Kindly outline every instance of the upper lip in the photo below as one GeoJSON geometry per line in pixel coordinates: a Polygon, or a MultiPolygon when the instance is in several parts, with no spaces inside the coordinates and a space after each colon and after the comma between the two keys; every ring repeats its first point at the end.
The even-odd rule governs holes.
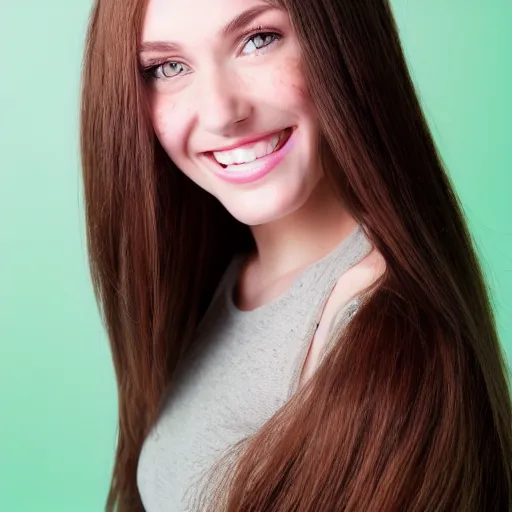
{"type": "Polygon", "coordinates": [[[278,129],[280,130],[275,130],[245,138],[241,139],[229,145],[213,149],[206,151],[206,153],[211,152],[211,153],[216,152],[227,151],[231,150],[247,145],[252,144],[258,141],[266,138],[275,134],[277,134],[283,131],[283,129],[278,129]]]}

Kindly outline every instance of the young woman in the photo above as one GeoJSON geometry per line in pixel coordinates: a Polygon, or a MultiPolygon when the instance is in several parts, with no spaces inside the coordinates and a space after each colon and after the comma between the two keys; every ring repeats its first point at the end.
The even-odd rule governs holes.
{"type": "Polygon", "coordinates": [[[92,14],[85,57],[82,114],[82,147],[88,241],[93,280],[110,339],[119,390],[119,427],[116,459],[107,510],[156,512],[188,510],[302,512],[337,511],[512,511],[512,468],[511,404],[507,373],[486,288],[461,208],[435,148],[409,76],[387,0],[275,0],[98,0],[92,14]]]}

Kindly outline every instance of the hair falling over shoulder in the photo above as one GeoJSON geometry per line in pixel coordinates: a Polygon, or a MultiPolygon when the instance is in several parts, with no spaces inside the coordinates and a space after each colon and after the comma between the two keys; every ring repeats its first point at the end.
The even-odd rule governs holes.
{"type": "MultiPolygon", "coordinates": [[[[228,512],[316,512],[321,511],[378,512],[512,511],[512,415],[508,375],[486,286],[464,215],[431,136],[406,65],[392,13],[387,0],[360,0],[356,3],[337,0],[281,0],[301,41],[305,71],[321,123],[326,174],[386,261],[388,269],[312,379],[257,434],[239,447],[236,458],[201,507],[228,512]]],[[[111,488],[106,507],[107,511],[134,512],[143,510],[136,484],[136,467],[142,443],[156,416],[159,401],[231,256],[251,241],[248,229],[232,219],[216,201],[180,173],[161,148],[151,128],[136,53],[145,4],[140,0],[97,0],[91,16],[84,63],[81,120],[81,143],[88,246],[92,279],[110,341],[118,388],[118,440],[111,488]]]]}

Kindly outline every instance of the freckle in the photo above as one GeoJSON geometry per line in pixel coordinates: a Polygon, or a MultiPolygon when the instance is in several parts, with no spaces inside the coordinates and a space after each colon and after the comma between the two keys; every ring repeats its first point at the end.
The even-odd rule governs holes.
{"type": "Polygon", "coordinates": [[[302,75],[303,73],[302,64],[299,58],[292,58],[288,60],[287,61],[285,65],[285,66],[288,70],[291,73],[297,75],[302,75]]]}
{"type": "Polygon", "coordinates": [[[286,63],[284,67],[286,71],[289,75],[294,77],[298,80],[304,80],[304,69],[300,60],[301,59],[294,58],[293,59],[289,59],[286,63]]]}

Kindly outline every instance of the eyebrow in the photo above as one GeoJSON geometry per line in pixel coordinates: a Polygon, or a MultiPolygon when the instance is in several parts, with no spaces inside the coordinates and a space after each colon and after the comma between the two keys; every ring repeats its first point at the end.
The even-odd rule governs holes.
{"type": "MultiPolygon", "coordinates": [[[[245,27],[264,12],[271,9],[275,9],[276,7],[270,4],[265,4],[254,7],[242,12],[236,16],[221,29],[220,36],[222,38],[229,36],[245,27]]],[[[170,41],[149,41],[141,44],[138,51],[139,55],[146,52],[176,52],[181,51],[182,48],[180,44],[170,41]]]]}

